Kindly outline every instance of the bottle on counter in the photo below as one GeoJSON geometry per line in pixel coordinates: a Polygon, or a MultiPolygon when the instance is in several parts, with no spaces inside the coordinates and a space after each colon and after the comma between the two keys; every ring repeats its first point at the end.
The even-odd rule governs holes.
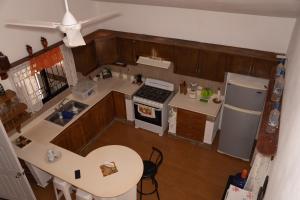
{"type": "Polygon", "coordinates": [[[274,105],[274,106],[269,115],[268,126],[267,124],[266,132],[269,133],[273,133],[275,132],[277,127],[278,127],[280,114],[280,106],[279,102],[276,102],[274,105]]]}
{"type": "Polygon", "coordinates": [[[284,71],[281,71],[279,77],[276,77],[273,90],[271,98],[271,100],[275,102],[279,102],[281,98],[283,91],[285,82],[284,79],[284,71]]]}

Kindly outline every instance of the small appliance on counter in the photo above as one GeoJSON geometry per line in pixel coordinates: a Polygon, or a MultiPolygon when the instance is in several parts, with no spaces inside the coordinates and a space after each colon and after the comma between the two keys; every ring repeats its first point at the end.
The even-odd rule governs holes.
{"type": "Polygon", "coordinates": [[[110,69],[107,67],[106,67],[102,70],[101,74],[102,72],[102,78],[104,79],[111,78],[112,77],[112,73],[110,69]]]}
{"type": "Polygon", "coordinates": [[[143,77],[142,74],[138,74],[136,75],[135,76],[135,83],[139,85],[143,83],[143,79],[142,81],[143,77]]]}
{"type": "Polygon", "coordinates": [[[85,99],[95,93],[95,89],[97,85],[96,84],[94,81],[90,80],[83,80],[79,82],[72,88],[72,94],[77,97],[84,100],[85,99]]]}
{"type": "Polygon", "coordinates": [[[197,88],[198,84],[196,83],[190,83],[190,87],[188,89],[188,94],[190,98],[194,98],[195,100],[197,97],[197,88]]]}

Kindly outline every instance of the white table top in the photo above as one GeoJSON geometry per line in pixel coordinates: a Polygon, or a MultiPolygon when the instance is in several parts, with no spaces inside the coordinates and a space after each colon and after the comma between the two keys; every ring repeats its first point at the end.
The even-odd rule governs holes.
{"type": "Polygon", "coordinates": [[[44,120],[50,114],[54,111],[55,106],[45,112],[21,129],[21,134],[17,133],[11,136],[10,139],[13,140],[19,136],[22,135],[32,140],[30,144],[21,149],[13,144],[18,157],[53,175],[62,179],[77,187],[98,197],[113,197],[118,196],[128,191],[137,184],[142,175],[143,169],[143,162],[139,155],[134,151],[126,147],[120,146],[114,146],[102,147],[93,151],[85,157],[81,156],[50,143],[53,139],[94,105],[112,91],[117,91],[130,96],[140,87],[132,84],[128,81],[116,78],[104,80],[99,81],[95,94],[84,100],[75,98],[72,94],[67,97],[69,100],[74,99],[90,106],[63,127],[44,120]],[[114,161],[119,171],[118,173],[105,177],[103,177],[99,166],[106,161],[114,161]],[[62,157],[54,163],[47,162],[47,149],[53,149],[58,150],[62,153],[62,157]],[[74,179],[74,170],[81,169],[81,179],[74,179]]]}
{"type": "Polygon", "coordinates": [[[195,99],[191,98],[187,95],[181,94],[178,92],[169,103],[169,106],[183,109],[203,114],[213,118],[216,118],[218,114],[221,107],[222,103],[218,104],[215,103],[211,100],[216,96],[211,97],[209,101],[207,102],[202,102],[198,99],[195,99]]]}

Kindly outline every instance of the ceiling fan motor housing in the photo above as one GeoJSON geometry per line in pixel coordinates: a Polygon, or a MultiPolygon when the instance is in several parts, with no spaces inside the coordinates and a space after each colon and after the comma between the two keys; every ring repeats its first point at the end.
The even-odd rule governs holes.
{"type": "Polygon", "coordinates": [[[75,18],[72,14],[71,12],[67,11],[64,15],[62,22],[62,25],[65,26],[70,26],[78,24],[77,20],[75,18]]]}

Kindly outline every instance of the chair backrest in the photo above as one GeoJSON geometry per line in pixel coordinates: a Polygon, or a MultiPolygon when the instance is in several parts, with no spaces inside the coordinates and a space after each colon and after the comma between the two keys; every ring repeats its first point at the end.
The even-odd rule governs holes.
{"type": "Polygon", "coordinates": [[[156,170],[158,170],[158,169],[162,163],[163,161],[163,155],[161,151],[155,147],[152,147],[152,152],[150,156],[149,160],[155,163],[156,167],[156,170]]]}

